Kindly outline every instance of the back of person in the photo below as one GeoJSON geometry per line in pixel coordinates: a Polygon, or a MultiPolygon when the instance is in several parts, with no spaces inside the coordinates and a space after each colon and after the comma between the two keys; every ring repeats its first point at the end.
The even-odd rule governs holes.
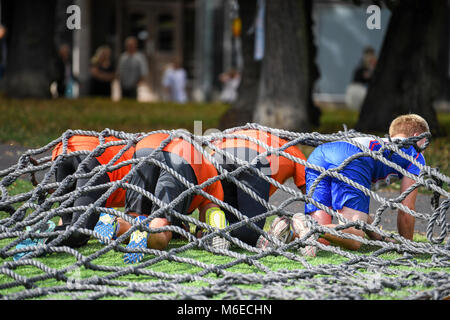
{"type": "MultiPolygon", "coordinates": [[[[225,138],[215,143],[219,148],[231,153],[234,156],[242,160],[251,162],[259,154],[267,152],[266,145],[270,148],[277,149],[289,142],[271,133],[259,130],[240,130],[231,133],[237,135],[243,135],[258,140],[261,144],[256,143],[244,138],[225,138]]],[[[269,174],[272,178],[282,184],[289,178],[293,177],[297,187],[302,187],[305,183],[305,167],[299,163],[277,154],[273,153],[260,160],[270,166],[270,172],[262,171],[266,174],[269,174]]],[[[300,160],[306,161],[306,158],[303,154],[300,149],[295,146],[291,146],[282,151],[300,160]]],[[[270,196],[278,189],[273,185],[270,186],[270,196]]]]}
{"type": "MultiPolygon", "coordinates": [[[[398,171],[392,167],[378,160],[377,161],[373,160],[374,163],[372,173],[372,183],[375,189],[377,189],[382,186],[391,184],[394,180],[402,179],[403,175],[398,171]]],[[[408,172],[414,175],[420,175],[420,169],[409,160],[397,153],[386,150],[382,152],[384,158],[398,165],[408,172]]],[[[354,140],[373,151],[379,151],[382,147],[382,143],[386,144],[391,142],[383,138],[381,142],[370,138],[360,138],[354,140]]],[[[412,146],[408,147],[402,148],[400,150],[417,161],[417,162],[425,166],[425,157],[412,146]]]]}
{"type": "MultiPolygon", "coordinates": [[[[164,147],[161,152],[155,153],[154,158],[158,161],[162,162],[188,180],[194,184],[201,184],[211,178],[217,177],[217,171],[213,164],[204,157],[202,153],[197,150],[191,143],[181,138],[175,138],[164,147]]],[[[148,156],[152,149],[156,149],[164,139],[169,138],[168,134],[151,135],[143,139],[136,145],[136,153],[135,157],[139,157],[148,156]]],[[[204,191],[223,200],[223,192],[219,180],[204,189],[204,191]]],[[[190,213],[200,206],[210,202],[201,195],[195,195],[192,200],[188,209],[188,213],[190,213]]],[[[152,174],[156,179],[160,172],[152,174]]],[[[151,170],[154,171],[153,167],[151,170]]]]}
{"type": "MultiPolygon", "coordinates": [[[[269,176],[281,184],[292,176],[297,187],[303,191],[305,183],[305,169],[303,165],[276,153],[271,154],[255,159],[257,157],[271,149],[278,149],[285,145],[286,141],[268,132],[257,130],[240,130],[229,134],[240,136],[235,138],[224,138],[214,142],[217,147],[227,153],[228,157],[217,152],[213,155],[219,163],[228,171],[232,173],[241,167],[238,162],[229,157],[230,153],[234,157],[252,164],[252,167],[264,175],[269,176]]],[[[267,207],[258,201],[254,195],[268,202],[270,197],[278,188],[252,170],[244,170],[232,176],[252,192],[246,192],[234,181],[225,178],[221,181],[224,192],[224,202],[237,209],[244,216],[252,218],[267,212],[267,207]]],[[[230,231],[231,235],[252,246],[256,246],[263,237],[247,224],[230,231]]],[[[295,146],[291,146],[282,151],[301,160],[306,160],[302,152],[295,146]]],[[[224,209],[226,218],[230,224],[240,223],[240,219],[235,215],[224,209]]],[[[262,230],[265,224],[265,219],[259,219],[253,223],[262,230]]]]}
{"type": "MultiPolygon", "coordinates": [[[[358,153],[364,151],[356,145],[359,145],[375,152],[380,150],[384,144],[391,143],[386,139],[377,140],[369,137],[353,138],[354,144],[346,142],[333,142],[324,144],[315,149],[308,159],[308,162],[320,165],[326,169],[336,168],[349,158],[358,153]]],[[[370,157],[359,157],[351,162],[353,163],[343,170],[349,172],[352,165],[357,165],[357,169],[351,169],[357,175],[361,175],[369,178],[373,188],[377,189],[385,185],[388,185],[394,181],[402,178],[403,176],[399,171],[377,159],[370,157]]],[[[397,153],[385,149],[382,154],[385,159],[390,161],[412,174],[417,175],[420,173],[420,169],[411,162],[397,153]]],[[[417,152],[413,146],[401,149],[401,151],[412,157],[421,164],[425,166],[425,160],[423,155],[417,152]]],[[[313,169],[307,169],[308,172],[313,169]]]]}
{"type": "MultiPolygon", "coordinates": [[[[200,185],[208,180],[217,176],[218,174],[217,170],[214,166],[200,151],[196,149],[194,145],[187,141],[181,138],[176,138],[165,147],[163,151],[173,154],[179,157],[192,168],[195,175],[197,184],[200,185]]],[[[213,196],[221,200],[223,199],[223,191],[220,181],[216,181],[205,188],[203,190],[213,196]]],[[[195,195],[188,210],[189,213],[202,206],[212,202],[200,195],[195,195]]]]}
{"type": "MultiPolygon", "coordinates": [[[[110,163],[110,162],[122,149],[126,147],[126,144],[116,145],[107,147],[99,156],[95,157],[97,161],[97,165],[116,165],[122,162],[132,159],[135,150],[135,146],[132,146],[124,152],[114,164],[110,163]]],[[[78,151],[87,151],[91,152],[97,148],[100,144],[99,138],[95,136],[75,135],[68,139],[67,146],[67,154],[78,151]]],[[[118,207],[123,207],[125,200],[125,190],[119,188],[108,198],[106,206],[111,207],[115,206],[118,207]]],[[[131,170],[131,164],[123,166],[113,171],[106,172],[110,181],[117,181],[122,179],[131,170]]],[[[62,141],[54,147],[52,154],[52,161],[56,160],[56,158],[62,154],[64,150],[62,141]]],[[[121,141],[120,139],[113,136],[105,137],[105,144],[114,141],[121,141]]],[[[80,161],[88,155],[84,155],[80,161]]],[[[71,174],[74,172],[67,172],[71,174]]]]}

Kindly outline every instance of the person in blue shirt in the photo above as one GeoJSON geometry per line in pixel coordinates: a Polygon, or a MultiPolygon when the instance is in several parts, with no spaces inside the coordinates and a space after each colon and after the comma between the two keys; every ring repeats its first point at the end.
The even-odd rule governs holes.
{"type": "MultiPolygon", "coordinates": [[[[370,223],[369,211],[370,197],[360,190],[339,179],[328,175],[320,179],[311,197],[319,203],[336,211],[351,222],[358,220],[370,223]]],[[[371,157],[357,157],[341,168],[338,172],[353,181],[370,190],[373,187],[378,187],[382,184],[389,184],[397,179],[401,179],[401,194],[414,184],[415,180],[403,175],[393,168],[371,157]]],[[[393,143],[386,139],[377,139],[362,137],[351,139],[355,144],[343,141],[325,143],[317,147],[308,158],[308,162],[328,170],[339,167],[350,157],[363,151],[356,145],[361,145],[373,151],[379,151],[385,143],[393,143]]],[[[398,117],[391,123],[389,133],[392,141],[417,136],[429,131],[429,126],[423,118],[414,114],[409,114],[398,117]]],[[[415,217],[398,209],[397,225],[399,234],[407,239],[412,240],[414,232],[415,217]]],[[[413,175],[419,175],[420,168],[397,153],[387,150],[382,153],[384,158],[396,164],[413,175]]],[[[332,222],[331,216],[311,203],[305,203],[305,214],[309,214],[321,225],[329,227],[336,227],[332,222]]],[[[346,239],[330,234],[325,234],[321,236],[329,242],[350,250],[359,250],[361,242],[351,239],[346,239]]],[[[306,194],[310,192],[316,179],[320,176],[320,172],[308,167],[306,167],[306,194]]],[[[425,165],[424,156],[413,145],[400,149],[414,159],[421,165],[425,165]]],[[[415,203],[418,190],[414,189],[401,203],[410,209],[415,211],[415,203]]],[[[309,230],[304,220],[297,219],[293,226],[294,232],[299,236],[304,235],[309,230]]],[[[357,236],[364,237],[364,231],[353,228],[349,228],[342,231],[357,236]]],[[[311,246],[302,251],[307,255],[316,256],[315,247],[311,246]]],[[[419,147],[426,143],[426,138],[416,142],[419,147]]],[[[381,237],[377,234],[370,232],[369,237],[376,239],[381,237]]]]}

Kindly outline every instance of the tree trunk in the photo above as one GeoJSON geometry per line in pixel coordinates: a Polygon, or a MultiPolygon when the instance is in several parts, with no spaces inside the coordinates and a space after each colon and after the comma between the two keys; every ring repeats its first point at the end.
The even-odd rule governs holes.
{"type": "Polygon", "coordinates": [[[52,78],[52,64],[55,50],[53,40],[55,8],[55,0],[15,0],[12,6],[12,26],[10,34],[10,46],[8,49],[8,64],[6,72],[5,85],[5,92],[7,96],[15,98],[25,98],[29,97],[40,98],[46,98],[50,96],[50,92],[49,88],[52,78]]]}
{"type": "Polygon", "coordinates": [[[221,119],[219,127],[222,130],[233,127],[244,125],[253,120],[253,113],[256,105],[261,63],[254,60],[254,34],[248,34],[248,30],[252,27],[255,20],[256,10],[257,4],[256,0],[239,0],[239,12],[242,23],[242,36],[241,34],[242,44],[243,68],[241,76],[241,83],[238,92],[238,99],[224,115],[221,119]]]}
{"type": "Polygon", "coordinates": [[[362,107],[356,129],[363,132],[387,132],[390,122],[396,117],[403,114],[412,113],[419,114],[427,120],[433,134],[439,134],[439,126],[433,104],[437,100],[445,96],[449,63],[449,30],[447,0],[424,1],[420,0],[399,1],[393,11],[376,69],[365,100],[362,107]]]}
{"type": "Polygon", "coordinates": [[[265,54],[262,64],[260,84],[256,109],[254,115],[254,121],[270,127],[307,132],[318,123],[319,113],[312,101],[312,92],[313,84],[317,77],[317,69],[314,62],[315,50],[312,39],[312,21],[311,17],[312,11],[312,1],[284,0],[282,1],[266,1],[266,9],[265,54]]]}

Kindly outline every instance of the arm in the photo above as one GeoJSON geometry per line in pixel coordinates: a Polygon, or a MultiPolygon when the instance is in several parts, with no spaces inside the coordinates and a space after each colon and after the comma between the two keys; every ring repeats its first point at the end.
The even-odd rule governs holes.
{"type": "Polygon", "coordinates": [[[114,73],[102,72],[104,71],[99,70],[97,66],[92,66],[91,68],[91,72],[92,76],[102,81],[112,81],[114,78],[114,73]]]}
{"type": "MultiPolygon", "coordinates": [[[[169,243],[172,238],[172,231],[164,231],[166,232],[154,233],[148,233],[147,244],[148,248],[156,249],[158,250],[162,250],[166,249],[169,243]]],[[[149,228],[154,229],[170,225],[170,222],[165,218],[156,218],[150,221],[149,228]]],[[[119,237],[130,229],[132,225],[127,221],[121,218],[118,219],[119,224],[119,228],[117,236],[119,237]]],[[[131,216],[136,217],[140,215],[134,212],[127,213],[131,216]]]]}
{"type": "MultiPolygon", "coordinates": [[[[397,223],[397,227],[400,235],[407,239],[411,240],[413,239],[415,222],[415,217],[401,210],[398,210],[397,223]]],[[[415,210],[415,204],[418,190],[416,189],[408,195],[402,202],[402,204],[412,210],[415,210]]],[[[403,177],[401,184],[401,193],[405,192],[409,187],[415,183],[414,180],[407,177],[403,177]]]]}

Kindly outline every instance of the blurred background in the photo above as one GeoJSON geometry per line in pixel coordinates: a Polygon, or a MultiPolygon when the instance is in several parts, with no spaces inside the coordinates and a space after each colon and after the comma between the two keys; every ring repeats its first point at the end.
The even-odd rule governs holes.
{"type": "Polygon", "coordinates": [[[5,0],[0,0],[0,142],[35,147],[57,138],[67,129],[101,130],[106,127],[132,132],[176,128],[192,129],[195,120],[202,121],[204,128],[222,129],[254,122],[273,127],[299,131],[336,132],[346,126],[364,132],[385,134],[392,119],[401,114],[418,113],[428,120],[435,138],[447,137],[449,122],[449,106],[450,6],[448,0],[423,1],[419,0],[341,1],[325,0],[5,0]]]}

